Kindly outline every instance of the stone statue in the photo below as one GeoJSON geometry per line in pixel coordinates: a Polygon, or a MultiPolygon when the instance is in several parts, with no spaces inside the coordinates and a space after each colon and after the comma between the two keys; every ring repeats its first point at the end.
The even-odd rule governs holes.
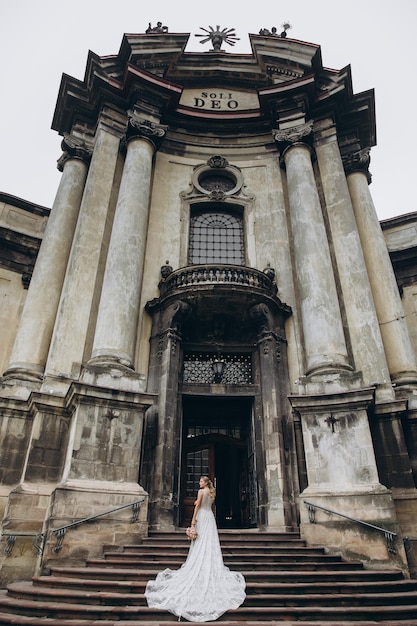
{"type": "Polygon", "coordinates": [[[169,261],[167,260],[165,264],[166,265],[161,266],[161,268],[160,270],[162,279],[166,279],[173,271],[173,270],[172,266],[169,265],[169,261]]]}
{"type": "Polygon", "coordinates": [[[168,31],[168,27],[162,25],[162,22],[158,21],[156,27],[152,27],[150,21],[148,27],[146,30],[146,34],[155,33],[167,33],[168,31]]]}
{"type": "Polygon", "coordinates": [[[280,26],[284,29],[283,30],[279,35],[275,26],[271,28],[271,30],[264,28],[260,29],[259,34],[263,36],[273,36],[282,38],[286,38],[287,36],[287,30],[288,30],[292,27],[290,23],[289,22],[285,22],[280,26]]]}

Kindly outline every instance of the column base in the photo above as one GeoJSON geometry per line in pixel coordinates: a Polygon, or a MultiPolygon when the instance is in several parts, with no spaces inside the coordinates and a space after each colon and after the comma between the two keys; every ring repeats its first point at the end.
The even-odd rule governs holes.
{"type": "Polygon", "coordinates": [[[17,398],[23,400],[27,400],[33,391],[39,391],[42,385],[43,380],[43,376],[37,372],[23,368],[17,368],[15,369],[8,369],[0,380],[0,397],[9,398],[17,398]]]}
{"type": "Polygon", "coordinates": [[[88,362],[88,366],[109,367],[120,366],[134,370],[134,366],[132,358],[129,354],[121,352],[117,350],[94,350],[91,358],[88,362]]]}
{"type": "Polygon", "coordinates": [[[105,362],[104,363],[101,358],[96,360],[91,360],[83,370],[80,379],[84,383],[115,389],[143,393],[146,391],[146,377],[142,374],[135,372],[130,368],[117,361],[105,362]]]}
{"type": "Polygon", "coordinates": [[[301,377],[296,382],[300,393],[310,395],[339,393],[343,393],[356,390],[363,389],[363,378],[361,372],[355,372],[341,369],[335,370],[317,371],[301,377]]]}

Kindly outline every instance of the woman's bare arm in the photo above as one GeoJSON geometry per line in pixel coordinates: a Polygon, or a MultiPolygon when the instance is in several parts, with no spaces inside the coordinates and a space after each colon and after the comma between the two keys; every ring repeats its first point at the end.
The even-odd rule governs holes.
{"type": "Polygon", "coordinates": [[[191,526],[195,526],[197,519],[197,513],[200,507],[203,496],[204,490],[200,489],[198,493],[197,499],[194,504],[194,512],[193,517],[191,521],[191,526]]]}

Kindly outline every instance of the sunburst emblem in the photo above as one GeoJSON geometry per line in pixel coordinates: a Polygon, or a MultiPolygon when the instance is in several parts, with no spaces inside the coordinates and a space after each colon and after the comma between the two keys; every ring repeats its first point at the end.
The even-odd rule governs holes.
{"type": "Polygon", "coordinates": [[[235,36],[235,29],[233,28],[229,29],[225,28],[220,31],[220,26],[216,26],[216,31],[211,25],[208,29],[201,27],[199,28],[208,34],[196,34],[195,37],[205,37],[200,41],[201,45],[211,40],[213,47],[213,51],[219,51],[223,42],[229,45],[234,46],[236,42],[240,39],[235,36]]]}

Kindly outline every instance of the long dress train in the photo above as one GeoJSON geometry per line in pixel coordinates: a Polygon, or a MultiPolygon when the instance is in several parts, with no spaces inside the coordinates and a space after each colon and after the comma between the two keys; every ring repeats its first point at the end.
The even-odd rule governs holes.
{"type": "Polygon", "coordinates": [[[211,507],[211,500],[209,495],[205,490],[198,514],[196,527],[198,535],[197,539],[191,543],[187,559],[180,569],[176,570],[166,569],[158,574],[155,580],[148,581],[145,594],[149,607],[166,610],[181,618],[196,622],[213,621],[230,609],[236,609],[242,604],[246,596],[245,591],[245,580],[242,574],[231,570],[224,564],[215,520],[211,507]]]}

